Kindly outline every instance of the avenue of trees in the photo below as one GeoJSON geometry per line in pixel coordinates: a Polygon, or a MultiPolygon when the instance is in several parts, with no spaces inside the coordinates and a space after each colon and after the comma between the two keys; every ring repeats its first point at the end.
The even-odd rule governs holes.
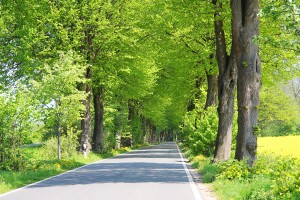
{"type": "Polygon", "coordinates": [[[174,140],[181,141],[196,153],[214,157],[215,162],[229,159],[233,150],[237,160],[247,159],[250,166],[256,160],[257,135],[275,135],[297,134],[300,129],[299,107],[300,101],[299,61],[300,45],[300,0],[275,1],[271,0],[233,0],[229,1],[217,0],[179,1],[167,0],[0,0],[0,153],[1,167],[13,166],[20,162],[20,146],[38,140],[46,141],[55,138],[60,142],[66,141],[78,151],[82,151],[83,144],[87,144],[87,151],[103,152],[124,146],[149,144],[157,142],[174,140]]]}

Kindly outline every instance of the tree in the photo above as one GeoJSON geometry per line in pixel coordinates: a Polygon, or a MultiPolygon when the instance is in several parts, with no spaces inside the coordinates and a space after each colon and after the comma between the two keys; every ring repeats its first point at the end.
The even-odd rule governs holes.
{"type": "Polygon", "coordinates": [[[251,166],[256,158],[257,140],[257,136],[255,132],[258,126],[258,116],[259,94],[261,83],[261,67],[258,44],[255,40],[259,35],[259,13],[260,9],[258,0],[249,1],[231,0],[231,6],[233,19],[232,22],[232,27],[233,49],[236,61],[238,72],[237,91],[238,89],[238,126],[237,145],[235,154],[235,158],[239,160],[247,159],[248,164],[251,166]]]}
{"type": "Polygon", "coordinates": [[[44,109],[48,107],[47,112],[43,112],[47,115],[45,117],[47,125],[49,123],[53,125],[56,129],[57,136],[58,142],[58,159],[61,159],[60,152],[60,138],[63,131],[66,135],[70,134],[69,129],[76,126],[77,122],[81,119],[80,113],[83,109],[83,106],[81,102],[85,97],[85,92],[77,89],[77,85],[85,82],[83,75],[86,68],[79,57],[75,55],[71,52],[64,53],[62,52],[59,59],[54,63],[50,65],[45,63],[44,67],[45,73],[43,74],[43,78],[41,82],[31,81],[35,90],[36,90],[42,105],[43,105],[44,109]]]}
{"type": "Polygon", "coordinates": [[[218,109],[219,122],[214,157],[214,162],[226,160],[230,158],[231,145],[232,141],[232,127],[234,111],[234,106],[235,94],[237,78],[237,73],[234,48],[232,45],[230,55],[227,54],[227,46],[224,28],[224,17],[221,12],[222,8],[222,3],[218,1],[212,1],[215,6],[215,24],[216,52],[218,64],[219,71],[218,88],[218,98],[219,102],[218,109]]]}

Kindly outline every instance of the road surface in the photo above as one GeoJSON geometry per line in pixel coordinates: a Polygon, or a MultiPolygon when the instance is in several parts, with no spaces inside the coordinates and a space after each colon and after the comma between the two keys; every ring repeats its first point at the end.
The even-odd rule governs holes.
{"type": "Polygon", "coordinates": [[[176,144],[171,142],[140,149],[112,158],[103,160],[68,172],[40,182],[25,187],[0,196],[0,200],[202,200],[202,199],[187,169],[181,154],[176,144]]]}

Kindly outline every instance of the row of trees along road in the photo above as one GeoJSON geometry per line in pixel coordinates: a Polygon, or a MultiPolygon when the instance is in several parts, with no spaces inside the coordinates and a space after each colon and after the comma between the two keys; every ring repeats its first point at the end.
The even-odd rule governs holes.
{"type": "Polygon", "coordinates": [[[88,152],[92,150],[100,152],[126,145],[152,143],[160,141],[180,139],[199,154],[201,149],[210,154],[214,152],[214,162],[228,159],[236,137],[235,159],[241,160],[246,158],[251,166],[255,158],[257,145],[259,96],[261,84],[261,71],[264,70],[263,80],[268,88],[283,80],[290,80],[298,74],[299,30],[299,0],[292,0],[279,2],[271,0],[251,1],[231,0],[231,2],[218,0],[204,1],[192,1],[132,0],[128,1],[110,0],[65,0],[61,1],[41,0],[1,0],[0,5],[0,16],[1,110],[0,119],[1,161],[18,161],[18,149],[21,144],[29,142],[35,137],[49,138],[58,134],[68,138],[81,148],[85,142],[88,152]],[[235,138],[237,126],[234,117],[235,93],[237,89],[238,130],[235,138]],[[10,145],[5,141],[10,141],[15,145],[10,145]]]}

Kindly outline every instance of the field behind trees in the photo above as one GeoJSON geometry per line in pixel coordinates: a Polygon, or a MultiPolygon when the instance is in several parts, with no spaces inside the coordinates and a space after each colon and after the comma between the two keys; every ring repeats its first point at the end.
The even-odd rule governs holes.
{"type": "Polygon", "coordinates": [[[299,144],[300,140],[300,135],[295,135],[297,136],[291,136],[271,137],[262,137],[258,139],[258,154],[271,154],[279,156],[288,156],[300,159],[300,148],[299,144]]]}

